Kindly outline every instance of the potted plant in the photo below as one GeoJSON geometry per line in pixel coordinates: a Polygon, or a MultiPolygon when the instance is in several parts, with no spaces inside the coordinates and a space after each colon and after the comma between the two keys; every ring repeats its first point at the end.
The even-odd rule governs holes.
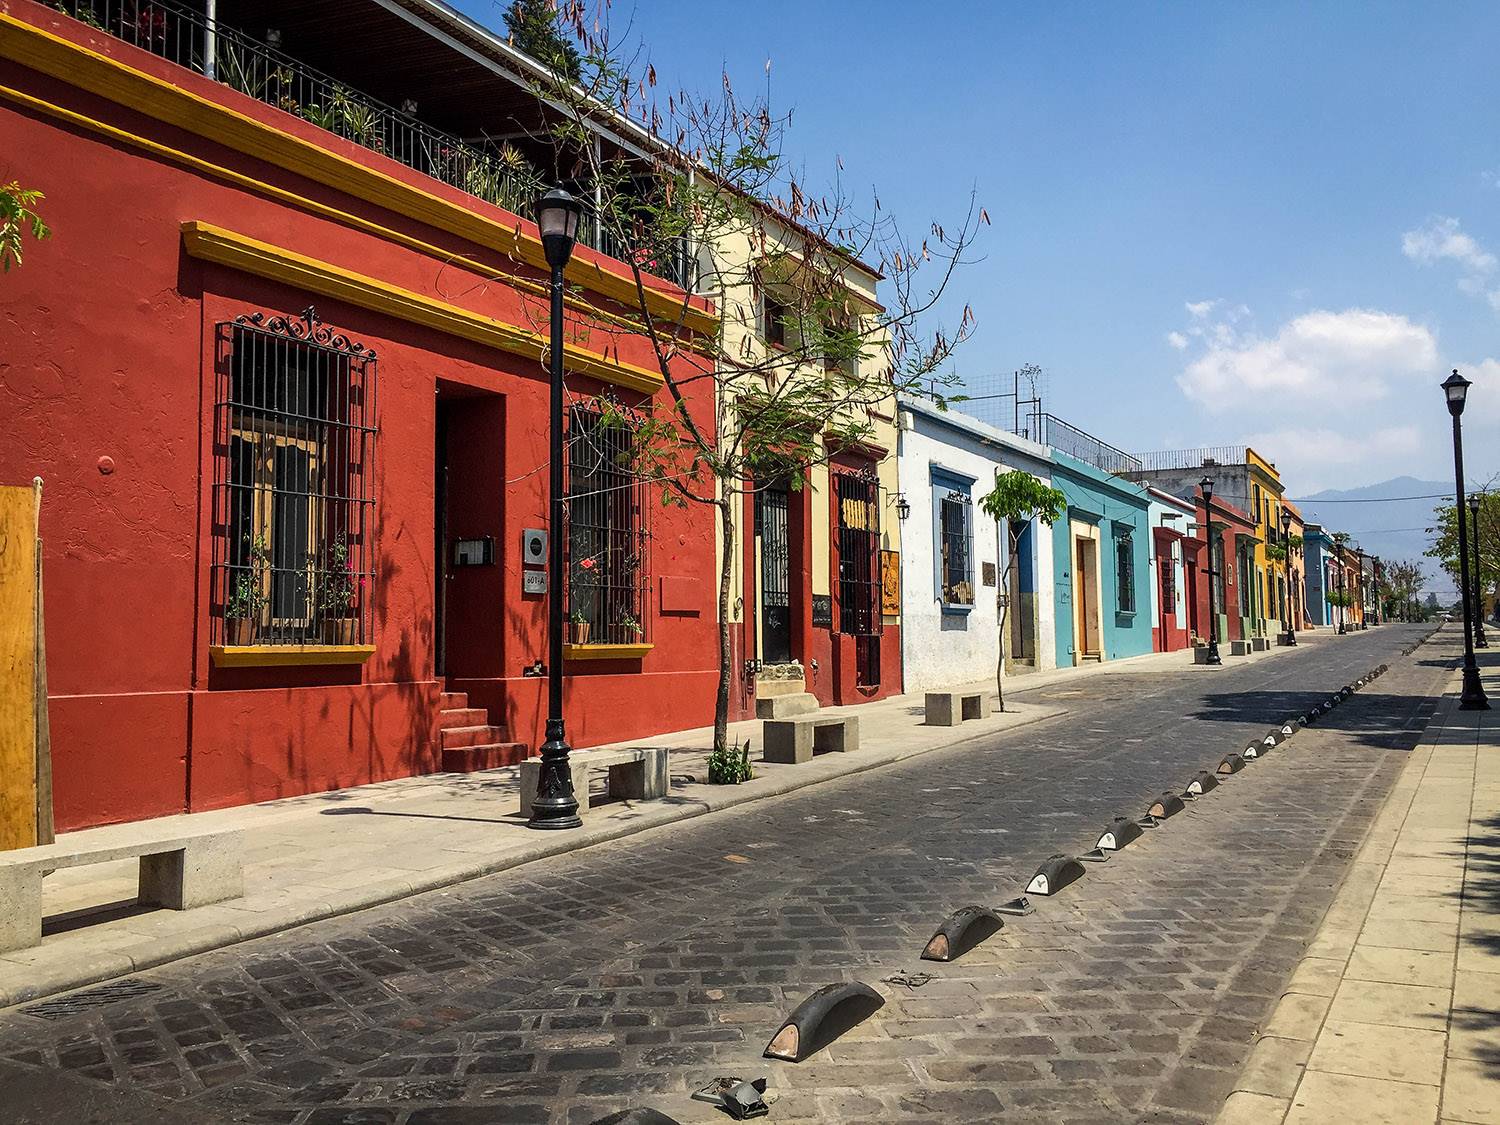
{"type": "Polygon", "coordinates": [[[576,645],[585,645],[589,643],[590,629],[590,623],[582,610],[574,609],[570,616],[570,630],[569,635],[570,643],[576,645]]]}
{"type": "Polygon", "coordinates": [[[362,580],[356,573],[350,559],[345,537],[341,533],[329,546],[327,566],[319,578],[316,606],[322,618],[322,638],[324,644],[348,646],[357,642],[359,620],[357,615],[358,593],[362,580]]]}
{"type": "Polygon", "coordinates": [[[620,618],[619,624],[623,632],[628,636],[638,640],[643,630],[641,625],[631,614],[627,613],[620,618]]]}
{"type": "Polygon", "coordinates": [[[252,541],[248,565],[231,569],[235,574],[232,587],[225,600],[224,613],[228,646],[247,646],[254,643],[256,627],[268,602],[264,580],[270,561],[268,547],[264,538],[258,536],[252,541]]]}

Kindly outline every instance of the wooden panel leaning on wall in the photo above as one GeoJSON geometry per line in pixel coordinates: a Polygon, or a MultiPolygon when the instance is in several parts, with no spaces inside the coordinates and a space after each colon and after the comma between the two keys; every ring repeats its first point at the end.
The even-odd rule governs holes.
{"type": "Polygon", "coordinates": [[[52,840],[50,769],[47,732],[38,530],[41,490],[40,479],[30,487],[0,487],[0,850],[32,846],[52,840]]]}

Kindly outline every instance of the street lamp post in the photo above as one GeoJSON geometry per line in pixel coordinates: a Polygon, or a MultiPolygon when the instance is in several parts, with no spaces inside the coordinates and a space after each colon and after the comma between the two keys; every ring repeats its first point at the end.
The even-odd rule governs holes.
{"type": "Polygon", "coordinates": [[[1479,494],[1471,494],[1467,497],[1472,523],[1474,570],[1473,583],[1475,608],[1474,617],[1474,645],[1476,649],[1487,648],[1488,644],[1483,625],[1484,613],[1483,575],[1480,551],[1479,517],[1481,498],[1479,494]]]}
{"type": "Polygon", "coordinates": [[[1441,384],[1452,420],[1456,486],[1456,508],[1460,569],[1460,592],[1463,611],[1465,648],[1460,709],[1469,710],[1490,709],[1481,681],[1474,655],[1470,599],[1470,581],[1467,542],[1466,509],[1462,447],[1461,417],[1471,381],[1464,379],[1455,368],[1451,376],[1441,384]]]}
{"type": "Polygon", "coordinates": [[[1338,606],[1338,635],[1346,635],[1345,618],[1345,607],[1343,603],[1346,597],[1346,567],[1342,556],[1336,555],[1338,566],[1338,582],[1340,598],[1338,606]]]}
{"type": "Polygon", "coordinates": [[[1206,661],[1208,665],[1222,665],[1222,659],[1218,647],[1218,626],[1215,602],[1215,582],[1218,572],[1215,566],[1211,509],[1214,481],[1206,475],[1200,482],[1200,487],[1204,501],[1204,518],[1205,540],[1208,552],[1208,564],[1205,571],[1209,585],[1209,597],[1208,601],[1210,622],[1209,646],[1206,661]]]}
{"type": "Polygon", "coordinates": [[[1367,604],[1368,586],[1365,579],[1364,564],[1364,554],[1362,548],[1356,548],[1358,571],[1357,589],[1361,613],[1358,628],[1362,630],[1368,629],[1368,608],[1367,604]]]}
{"type": "Polygon", "coordinates": [[[1290,604],[1292,590],[1290,558],[1290,536],[1291,512],[1283,506],[1280,517],[1283,548],[1286,552],[1287,586],[1287,596],[1283,600],[1283,611],[1286,617],[1285,644],[1292,648],[1297,645],[1294,626],[1294,612],[1290,604]]]}
{"type": "Polygon", "coordinates": [[[563,565],[564,561],[563,444],[563,359],[564,271],[574,246],[583,205],[561,188],[546,192],[535,204],[535,216],[550,272],[550,404],[548,610],[548,712],[537,787],[528,827],[547,830],[578,828],[582,826],[569,763],[570,748],[566,740],[563,712],[563,565]]]}

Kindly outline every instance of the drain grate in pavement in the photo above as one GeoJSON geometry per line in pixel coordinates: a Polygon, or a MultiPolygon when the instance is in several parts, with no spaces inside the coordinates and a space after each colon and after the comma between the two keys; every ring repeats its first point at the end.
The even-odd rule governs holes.
{"type": "Polygon", "coordinates": [[[21,1013],[47,1020],[58,1020],[120,1001],[135,998],[161,990],[163,985],[136,979],[122,979],[94,988],[47,1000],[20,1009],[21,1013]]]}

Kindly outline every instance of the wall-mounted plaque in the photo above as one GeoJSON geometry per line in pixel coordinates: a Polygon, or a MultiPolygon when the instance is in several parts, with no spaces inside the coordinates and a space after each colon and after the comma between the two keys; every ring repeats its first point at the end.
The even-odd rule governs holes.
{"type": "Polygon", "coordinates": [[[812,595],[812,623],[814,627],[831,628],[833,616],[831,595],[812,595]]]}
{"type": "Polygon", "coordinates": [[[996,563],[988,562],[981,563],[982,577],[982,584],[987,587],[995,587],[997,583],[996,563]]]}
{"type": "Polygon", "coordinates": [[[899,553],[895,551],[882,550],[880,555],[881,569],[881,615],[894,616],[901,612],[899,553]]]}

